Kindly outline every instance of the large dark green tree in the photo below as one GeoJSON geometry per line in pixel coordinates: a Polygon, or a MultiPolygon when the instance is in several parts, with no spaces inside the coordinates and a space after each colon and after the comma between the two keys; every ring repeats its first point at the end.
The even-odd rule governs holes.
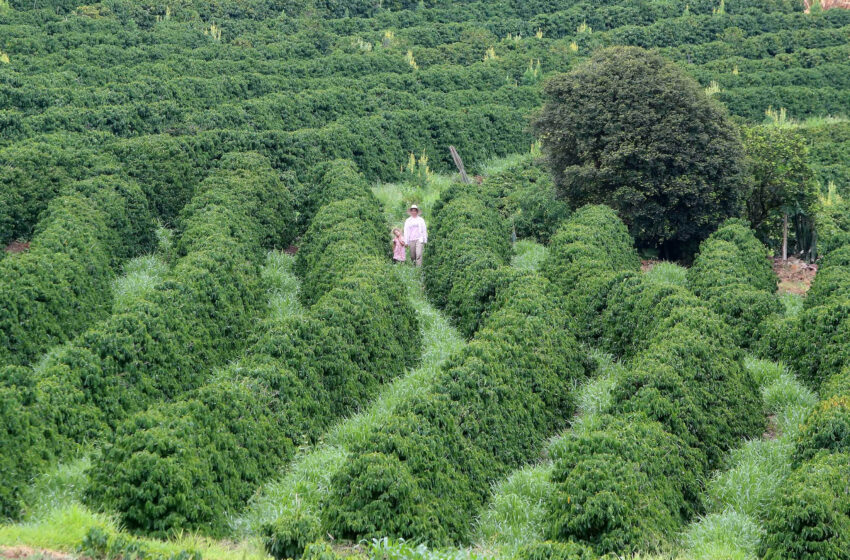
{"type": "Polygon", "coordinates": [[[749,190],[743,148],[736,129],[720,106],[707,97],[697,82],[672,63],[644,49],[629,47],[615,47],[599,51],[587,62],[570,72],[550,79],[544,88],[549,100],[532,124],[541,139],[560,192],[575,208],[591,202],[606,204],[616,209],[641,247],[660,247],[667,256],[687,255],[727,217],[739,215],[749,190]]]}

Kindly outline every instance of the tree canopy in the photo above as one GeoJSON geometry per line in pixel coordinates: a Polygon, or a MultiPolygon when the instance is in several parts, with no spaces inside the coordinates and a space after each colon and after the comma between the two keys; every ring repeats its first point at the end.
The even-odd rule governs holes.
{"type": "Polygon", "coordinates": [[[544,87],[548,101],[533,123],[534,130],[540,136],[560,193],[575,207],[590,203],[603,203],[615,208],[640,246],[662,248],[666,254],[687,255],[725,219],[740,214],[748,192],[748,179],[742,145],[737,131],[722,108],[708,97],[696,82],[676,66],[658,55],[637,47],[615,47],[599,51],[588,61],[570,72],[550,79],[544,87]]]}

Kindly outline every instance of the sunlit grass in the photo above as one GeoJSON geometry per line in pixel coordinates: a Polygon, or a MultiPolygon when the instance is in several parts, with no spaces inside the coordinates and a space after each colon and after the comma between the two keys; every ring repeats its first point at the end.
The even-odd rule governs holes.
{"type": "Polygon", "coordinates": [[[302,305],[299,298],[300,284],[298,278],[293,271],[295,257],[279,251],[269,251],[265,264],[261,271],[261,276],[267,287],[268,296],[269,319],[273,321],[282,321],[288,317],[300,315],[303,311],[302,305]]]}
{"type": "Polygon", "coordinates": [[[513,245],[513,249],[512,266],[520,270],[529,271],[538,270],[546,256],[547,250],[545,246],[533,240],[518,240],[513,245]]]}
{"type": "Polygon", "coordinates": [[[783,305],[785,316],[791,318],[795,317],[802,311],[804,302],[804,297],[798,294],[790,292],[784,292],[779,294],[780,301],[783,305]]]}
{"type": "Polygon", "coordinates": [[[516,166],[526,161],[530,160],[534,157],[530,152],[513,154],[505,157],[497,157],[488,159],[476,165],[473,170],[475,174],[481,175],[485,177],[502,172],[506,169],[516,166]]]}
{"type": "Polygon", "coordinates": [[[115,279],[112,286],[113,298],[113,314],[131,308],[134,303],[152,292],[163,279],[168,271],[168,265],[162,258],[156,255],[145,255],[133,259],[125,263],[123,270],[123,275],[115,279]]]}
{"type": "Polygon", "coordinates": [[[688,551],[687,558],[693,560],[755,560],[757,556],[757,549],[764,530],[749,516],[733,511],[726,511],[721,513],[711,514],[701,519],[699,523],[691,525],[685,534],[683,540],[688,551]]]}
{"type": "Polygon", "coordinates": [[[647,278],[660,283],[670,284],[678,286],[685,286],[687,269],[675,263],[667,261],[662,261],[655,264],[645,273],[647,278]]]}

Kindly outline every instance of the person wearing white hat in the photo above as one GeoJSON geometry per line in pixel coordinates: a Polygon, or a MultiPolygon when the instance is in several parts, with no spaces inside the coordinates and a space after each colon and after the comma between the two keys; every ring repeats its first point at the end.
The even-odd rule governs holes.
{"type": "Polygon", "coordinates": [[[414,204],[409,207],[408,212],[410,217],[404,222],[404,240],[406,244],[410,249],[411,260],[416,267],[421,266],[422,262],[424,246],[427,242],[427,227],[425,221],[419,214],[419,207],[414,204]]]}

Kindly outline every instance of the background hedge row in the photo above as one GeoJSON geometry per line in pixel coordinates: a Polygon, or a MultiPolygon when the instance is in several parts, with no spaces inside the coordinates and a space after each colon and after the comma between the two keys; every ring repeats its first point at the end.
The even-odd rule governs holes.
{"type": "MultiPolygon", "coordinates": [[[[266,248],[281,245],[291,239],[293,223],[290,191],[264,158],[255,154],[231,154],[222,159],[216,171],[206,179],[178,222],[180,236],[175,248],[176,263],[170,274],[154,290],[52,353],[38,367],[21,370],[8,367],[0,373],[2,385],[31,387],[28,405],[18,412],[23,419],[12,424],[21,427],[4,433],[1,455],[13,454],[27,442],[32,456],[55,454],[66,456],[79,444],[106,433],[128,415],[162,399],[173,398],[206,382],[210,368],[238,356],[263,300],[258,268],[266,248]]],[[[33,475],[26,463],[12,467],[10,500],[17,494],[15,487],[33,475]]],[[[14,516],[15,504],[4,500],[3,510],[14,516]]]]}
{"type": "Polygon", "coordinates": [[[114,176],[101,176],[65,187],[66,194],[53,200],[38,226],[28,251],[0,260],[0,364],[27,365],[51,346],[64,342],[109,313],[111,284],[116,271],[124,260],[153,248],[155,223],[148,209],[147,201],[137,184],[114,176]]]}
{"type": "Polygon", "coordinates": [[[301,445],[315,442],[333,421],[366,405],[380,386],[417,362],[421,336],[417,319],[386,258],[386,229],[380,207],[363,179],[350,162],[332,162],[312,189],[323,202],[302,241],[297,259],[307,300],[313,305],[303,314],[265,320],[241,361],[220,371],[212,382],[173,402],[160,403],[121,424],[93,469],[87,493],[88,500],[118,512],[123,523],[130,530],[163,537],[184,529],[220,536],[226,533],[228,515],[241,508],[263,481],[276,473],[301,445]]]}

